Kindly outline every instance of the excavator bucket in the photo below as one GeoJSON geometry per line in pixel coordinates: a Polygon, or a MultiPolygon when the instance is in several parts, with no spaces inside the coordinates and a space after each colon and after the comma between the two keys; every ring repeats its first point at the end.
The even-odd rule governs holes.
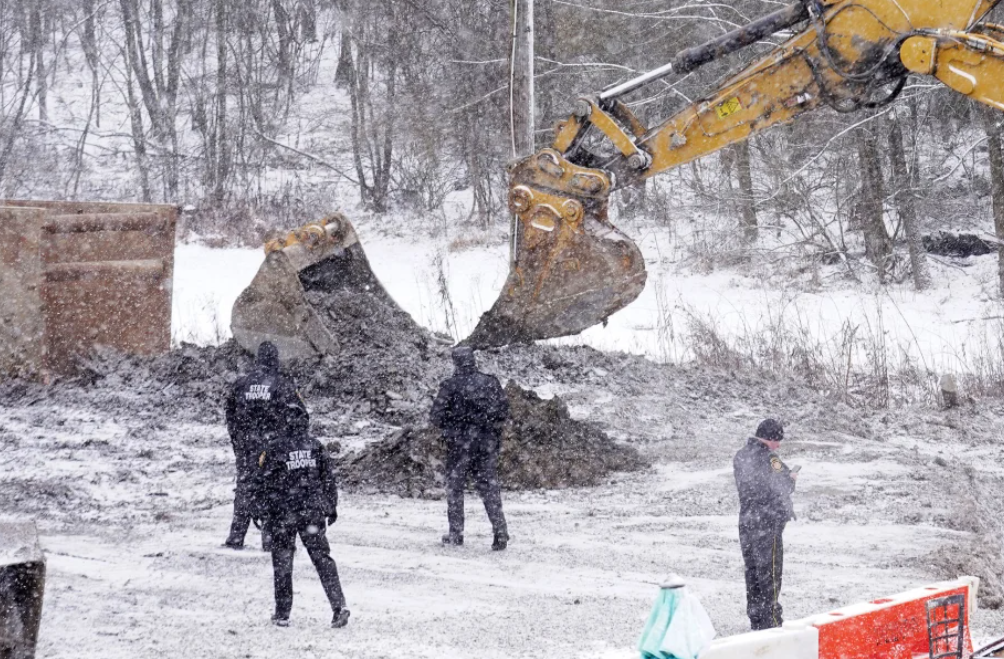
{"type": "Polygon", "coordinates": [[[564,159],[557,151],[547,149],[515,163],[510,170],[510,209],[517,215],[521,228],[515,261],[499,298],[464,343],[476,348],[493,347],[576,334],[598,323],[636,299],[644,287],[646,276],[643,257],[637,246],[607,219],[610,179],[603,171],[576,166],[564,159]]]}
{"type": "Polygon", "coordinates": [[[268,340],[276,344],[283,359],[310,358],[339,352],[338,326],[325,303],[340,295],[365,296],[367,304],[381,304],[398,309],[373,273],[354,229],[344,214],[337,213],[292,231],[284,238],[268,242],[265,246],[266,258],[250,285],[238,297],[232,311],[231,330],[238,343],[248,351],[255,352],[262,341],[268,340]]]}

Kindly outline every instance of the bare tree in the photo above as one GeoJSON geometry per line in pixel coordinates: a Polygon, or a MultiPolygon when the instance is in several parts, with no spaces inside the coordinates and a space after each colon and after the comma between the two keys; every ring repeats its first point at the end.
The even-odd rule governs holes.
{"type": "Polygon", "coordinates": [[[0,97],[1,110],[0,117],[0,182],[4,181],[15,144],[20,137],[35,85],[35,79],[38,69],[36,63],[38,51],[33,45],[40,37],[32,31],[41,27],[35,18],[36,12],[33,6],[26,7],[13,3],[0,3],[0,58],[2,81],[1,89],[12,88],[13,95],[0,97]]]}
{"type": "Polygon", "coordinates": [[[857,140],[858,157],[860,176],[860,186],[857,209],[859,222],[864,236],[865,254],[876,270],[880,282],[886,283],[889,273],[890,261],[892,254],[892,243],[884,221],[883,199],[884,179],[874,123],[870,122],[859,129],[857,140]]]}
{"type": "Polygon", "coordinates": [[[999,269],[1000,295],[1004,298],[1004,149],[1002,149],[1001,126],[1001,113],[981,105],[975,111],[980,114],[987,140],[990,169],[992,205],[995,231],[998,241],[999,269]]]}
{"type": "Polygon", "coordinates": [[[753,186],[750,147],[748,141],[745,140],[734,146],[736,170],[740,193],[741,225],[746,242],[755,242],[758,234],[758,224],[755,206],[755,198],[753,186]]]}
{"type": "Polygon", "coordinates": [[[918,291],[928,288],[930,283],[926,260],[917,223],[918,222],[915,202],[916,194],[913,182],[914,178],[909,172],[905,153],[902,128],[903,114],[892,114],[889,123],[889,153],[891,168],[892,199],[896,206],[907,244],[914,287],[918,291]]]}
{"type": "MultiPolygon", "coordinates": [[[[125,40],[124,46],[129,71],[134,79],[150,122],[151,135],[164,159],[164,194],[169,200],[178,196],[180,158],[177,126],[178,100],[183,52],[182,45],[188,37],[194,0],[174,0],[174,5],[165,7],[164,0],[152,0],[147,4],[141,4],[139,0],[118,0],[125,40]]],[[[133,120],[133,130],[142,129],[142,124],[133,120]]],[[[134,139],[146,140],[146,136],[136,136],[134,131],[134,139]]]]}

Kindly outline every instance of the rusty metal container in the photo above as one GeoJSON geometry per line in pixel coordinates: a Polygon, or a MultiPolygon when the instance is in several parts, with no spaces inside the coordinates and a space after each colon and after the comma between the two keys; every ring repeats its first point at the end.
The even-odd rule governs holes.
{"type": "Polygon", "coordinates": [[[0,372],[40,376],[73,373],[80,358],[100,345],[135,354],[155,354],[170,349],[171,292],[177,208],[164,205],[18,200],[1,200],[0,205],[0,333],[0,372]]]}

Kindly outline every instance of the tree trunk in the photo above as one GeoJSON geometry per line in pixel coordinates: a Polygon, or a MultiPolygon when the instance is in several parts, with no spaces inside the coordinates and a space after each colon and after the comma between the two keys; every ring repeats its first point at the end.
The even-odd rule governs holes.
{"type": "Polygon", "coordinates": [[[16,103],[16,109],[11,116],[5,117],[6,129],[6,135],[0,134],[3,139],[0,149],[0,185],[3,182],[15,142],[19,136],[27,107],[27,101],[30,96],[35,72],[34,60],[35,52],[31,51],[31,60],[27,69],[27,74],[19,91],[21,97],[16,103]]]}
{"type": "Polygon", "coordinates": [[[532,154],[535,150],[534,81],[534,69],[533,46],[534,42],[533,21],[534,0],[511,0],[513,11],[513,26],[510,68],[510,121],[512,153],[510,157],[516,158],[532,154]]]}
{"type": "Polygon", "coordinates": [[[736,170],[740,191],[740,203],[742,219],[742,226],[745,240],[750,243],[755,242],[758,235],[758,222],[755,207],[755,201],[752,178],[750,149],[748,140],[743,140],[734,146],[736,170]]]}
{"type": "Polygon", "coordinates": [[[889,262],[892,252],[891,241],[883,219],[883,177],[881,163],[873,127],[869,126],[862,129],[858,142],[858,151],[861,181],[860,197],[858,206],[865,243],[865,254],[876,269],[880,282],[885,283],[888,277],[889,262]]]}
{"type": "Polygon", "coordinates": [[[81,43],[87,65],[91,72],[92,102],[95,126],[99,128],[101,119],[100,111],[101,103],[99,69],[99,53],[96,34],[96,0],[84,0],[84,10],[85,15],[83,32],[81,43]]]}
{"type": "Polygon", "coordinates": [[[271,0],[272,8],[278,39],[278,50],[277,54],[279,75],[281,82],[286,87],[286,92],[290,97],[294,89],[294,67],[292,61],[293,39],[294,35],[291,29],[291,22],[289,13],[285,8],[280,0],[271,0]]]}
{"type": "Polygon", "coordinates": [[[930,281],[927,269],[926,257],[917,225],[917,217],[915,201],[915,191],[907,164],[899,118],[894,113],[891,120],[889,135],[890,157],[892,165],[892,182],[894,189],[894,200],[903,228],[908,248],[912,274],[915,290],[920,291],[929,287],[930,281]]]}
{"type": "MultiPolygon", "coordinates": [[[[536,4],[534,14],[534,46],[535,54],[547,60],[554,61],[558,60],[559,54],[557,47],[558,37],[558,31],[554,15],[555,11],[553,2],[547,1],[536,4]]],[[[567,111],[566,100],[557,89],[557,83],[550,77],[546,76],[535,81],[535,107],[540,120],[534,123],[550,126],[554,119],[555,112],[567,111]]]]}
{"type": "Polygon", "coordinates": [[[40,2],[35,2],[31,12],[30,23],[30,44],[34,54],[36,89],[36,96],[39,120],[43,122],[48,122],[47,101],[47,80],[44,57],[45,37],[45,28],[46,18],[43,14],[43,9],[40,2]]]}
{"type": "Polygon", "coordinates": [[[372,187],[367,181],[367,173],[363,158],[363,151],[366,147],[367,131],[368,125],[366,119],[365,109],[367,102],[365,95],[368,89],[363,83],[367,68],[364,64],[366,47],[363,42],[358,42],[358,48],[349,70],[352,74],[349,87],[350,106],[351,112],[350,133],[353,161],[360,193],[360,197],[364,205],[372,205],[372,187]]]}
{"type": "Polygon", "coordinates": [[[1001,126],[1001,113],[980,104],[977,111],[981,114],[982,121],[988,140],[988,152],[992,193],[992,202],[995,232],[998,241],[1002,241],[998,245],[999,266],[998,264],[1000,296],[1004,298],[1004,149],[1002,149],[1001,126]]]}
{"type": "MultiPolygon", "coordinates": [[[[511,158],[517,158],[532,154],[535,150],[534,56],[534,0],[511,0],[512,22],[512,29],[510,49],[510,104],[511,158]]],[[[514,213],[511,217],[510,236],[510,262],[514,264],[521,239],[522,227],[514,213]]]]}
{"type": "MultiPolygon", "coordinates": [[[[397,74],[396,62],[392,60],[389,65],[385,82],[387,89],[387,113],[383,118],[383,143],[374,166],[374,185],[373,194],[374,210],[378,213],[383,213],[389,210],[389,198],[392,168],[395,131],[394,109],[395,105],[397,74]]],[[[379,132],[375,129],[374,136],[379,132]]]]}
{"type": "Polygon", "coordinates": [[[352,51],[352,42],[350,33],[347,27],[347,18],[343,16],[343,25],[340,33],[339,46],[339,57],[336,69],[334,81],[337,86],[345,88],[350,86],[354,77],[352,51]]]}
{"type": "Polygon", "coordinates": [[[217,73],[216,78],[216,102],[212,152],[213,157],[211,162],[213,187],[212,193],[214,200],[218,203],[222,202],[225,195],[226,185],[229,174],[229,149],[227,141],[227,23],[227,0],[216,0],[217,73]]]}
{"type": "MultiPolygon", "coordinates": [[[[133,76],[126,74],[126,82],[127,104],[129,112],[131,132],[139,179],[142,201],[146,203],[151,203],[151,193],[149,177],[149,164],[146,149],[146,139],[141,107],[135,91],[133,76]]],[[[132,49],[125,48],[126,67],[131,69],[132,49]]]]}

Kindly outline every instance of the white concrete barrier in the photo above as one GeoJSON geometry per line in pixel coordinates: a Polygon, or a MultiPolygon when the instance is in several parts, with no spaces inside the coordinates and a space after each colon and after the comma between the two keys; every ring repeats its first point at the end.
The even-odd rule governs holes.
{"type": "Polygon", "coordinates": [[[817,659],[819,634],[817,628],[810,626],[804,626],[797,629],[780,628],[746,633],[714,640],[708,648],[700,654],[699,659],[817,659]]]}

